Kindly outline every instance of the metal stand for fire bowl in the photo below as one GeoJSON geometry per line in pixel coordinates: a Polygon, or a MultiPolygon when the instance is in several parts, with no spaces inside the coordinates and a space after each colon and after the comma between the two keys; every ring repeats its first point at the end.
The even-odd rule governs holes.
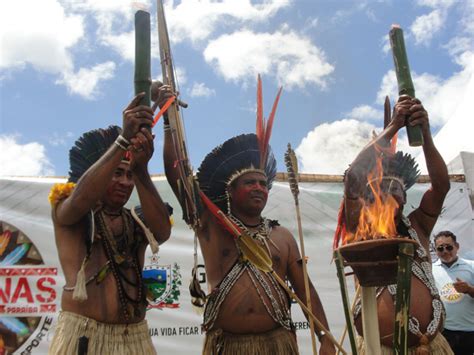
{"type": "Polygon", "coordinates": [[[366,354],[375,355],[381,354],[380,337],[378,325],[376,293],[376,287],[386,286],[397,283],[397,292],[396,296],[393,345],[394,343],[394,355],[407,355],[408,320],[410,301],[411,269],[416,243],[412,240],[404,238],[394,238],[392,239],[379,239],[350,243],[335,250],[334,255],[340,286],[349,337],[353,354],[358,355],[354,329],[354,321],[349,305],[349,301],[345,276],[355,274],[357,277],[361,287],[363,330],[366,354]],[[353,271],[346,274],[343,269],[349,265],[353,271]]]}

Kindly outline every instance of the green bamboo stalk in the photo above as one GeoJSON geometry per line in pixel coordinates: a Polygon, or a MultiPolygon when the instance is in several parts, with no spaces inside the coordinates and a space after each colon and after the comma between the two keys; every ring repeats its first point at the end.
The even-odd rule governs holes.
{"type": "Polygon", "coordinates": [[[410,243],[403,243],[399,245],[399,256],[397,280],[397,291],[395,309],[396,315],[395,313],[394,335],[393,342],[395,355],[404,355],[408,354],[408,322],[410,303],[411,275],[411,268],[414,255],[414,245],[410,243]]]}
{"type": "Polygon", "coordinates": [[[349,338],[352,352],[353,355],[358,355],[357,346],[355,337],[354,326],[354,322],[351,310],[349,304],[349,299],[347,291],[347,286],[344,271],[344,266],[342,256],[339,250],[334,250],[334,258],[336,266],[337,272],[343,304],[344,313],[346,321],[349,338]]]}
{"type": "Polygon", "coordinates": [[[135,14],[135,64],[134,83],[135,95],[145,91],[145,95],[140,102],[141,105],[150,106],[151,98],[151,50],[150,27],[150,13],[139,9],[135,14]]]}
{"type": "MultiPolygon", "coordinates": [[[[407,95],[413,98],[415,97],[415,91],[410,72],[404,38],[402,29],[397,25],[392,25],[389,35],[393,56],[398,86],[399,95],[407,95]]],[[[419,146],[423,145],[423,137],[420,125],[414,126],[407,126],[407,134],[410,146],[419,146]]]]}

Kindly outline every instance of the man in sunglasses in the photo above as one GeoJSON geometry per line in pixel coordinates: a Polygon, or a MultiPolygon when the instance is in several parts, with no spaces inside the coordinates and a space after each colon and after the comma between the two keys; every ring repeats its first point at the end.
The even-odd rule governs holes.
{"type": "Polygon", "coordinates": [[[439,259],[433,264],[433,275],[443,303],[446,311],[446,317],[443,334],[448,341],[451,347],[456,355],[470,355],[474,353],[474,261],[463,259],[458,256],[459,245],[456,240],[456,236],[451,231],[441,231],[434,238],[435,247],[436,253],[439,259]]]}

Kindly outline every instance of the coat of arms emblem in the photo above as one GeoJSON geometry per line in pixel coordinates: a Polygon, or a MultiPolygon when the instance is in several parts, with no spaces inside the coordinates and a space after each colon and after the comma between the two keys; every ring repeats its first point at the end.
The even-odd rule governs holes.
{"type": "Polygon", "coordinates": [[[181,281],[180,267],[176,262],[172,265],[159,265],[157,255],[153,255],[151,258],[151,263],[143,268],[143,279],[146,289],[147,295],[147,299],[149,303],[148,308],[157,308],[161,309],[166,308],[179,308],[179,301],[181,281]]]}

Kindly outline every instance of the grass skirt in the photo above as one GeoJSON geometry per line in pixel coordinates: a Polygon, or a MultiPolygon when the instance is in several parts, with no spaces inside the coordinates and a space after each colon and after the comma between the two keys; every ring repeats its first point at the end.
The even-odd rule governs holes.
{"type": "Polygon", "coordinates": [[[88,355],[95,355],[112,354],[116,355],[135,354],[156,354],[149,333],[148,326],[146,320],[133,324],[111,324],[101,323],[89,318],[74,313],[62,311],[60,314],[53,339],[49,350],[49,354],[58,355],[63,355],[78,354],[78,345],[80,336],[86,336],[88,339],[88,355]]]}
{"type": "MultiPolygon", "coordinates": [[[[448,342],[439,331],[437,334],[429,344],[430,355],[454,355],[454,354],[450,347],[448,342]]],[[[358,337],[358,355],[370,355],[365,353],[364,343],[364,339],[362,337],[358,337]]],[[[393,349],[389,347],[383,345],[381,346],[382,350],[381,355],[393,355],[393,349]]],[[[414,346],[408,349],[408,355],[417,355],[417,346],[414,346]]]]}
{"type": "Polygon", "coordinates": [[[268,332],[248,335],[234,334],[224,332],[220,329],[212,330],[207,332],[204,344],[203,355],[234,355],[238,354],[253,355],[289,355],[298,354],[298,349],[295,334],[283,328],[278,328],[268,332]]]}

